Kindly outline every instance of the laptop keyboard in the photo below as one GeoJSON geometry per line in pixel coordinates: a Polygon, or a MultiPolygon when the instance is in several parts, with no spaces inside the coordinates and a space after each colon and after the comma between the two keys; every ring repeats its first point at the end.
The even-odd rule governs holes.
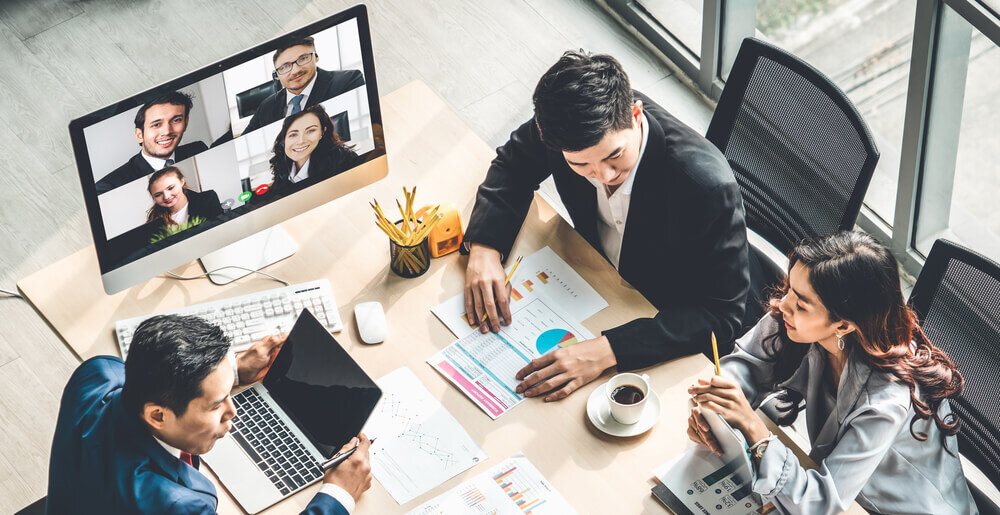
{"type": "Polygon", "coordinates": [[[230,432],[236,442],[242,447],[257,466],[280,491],[283,496],[315,481],[323,475],[320,465],[309,453],[301,442],[254,389],[247,389],[233,397],[237,412],[230,432]]]}

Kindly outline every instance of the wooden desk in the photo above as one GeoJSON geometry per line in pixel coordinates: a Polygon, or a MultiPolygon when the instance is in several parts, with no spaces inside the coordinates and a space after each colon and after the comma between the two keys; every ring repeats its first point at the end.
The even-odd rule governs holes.
{"type": "MultiPolygon", "coordinates": [[[[281,224],[301,245],[297,254],[268,268],[268,272],[294,283],[325,277],[330,280],[345,327],[336,337],[375,379],[405,364],[486,450],[490,459],[405,505],[398,505],[377,482],[358,502],[357,513],[398,513],[412,508],[521,450],[574,506],[584,513],[631,513],[664,511],[650,494],[652,469],[691,446],[685,435],[689,384],[711,374],[712,364],[700,354],[650,368],[651,383],[663,402],[660,422],[644,435],[626,439],[607,437],[590,426],[584,407],[589,393],[604,382],[597,380],[561,402],[548,404],[531,399],[494,422],[423,360],[456,339],[429,309],[463,290],[466,260],[456,253],[433,261],[429,272],[416,279],[401,279],[388,271],[388,239],[375,227],[368,201],[373,197],[390,206],[404,185],[418,185],[418,203],[451,201],[459,205],[466,221],[473,205],[474,193],[495,153],[422,82],[414,82],[384,97],[382,105],[390,168],[389,178],[281,224]],[[374,346],[360,344],[352,313],[355,303],[378,299],[384,306],[391,330],[385,343],[374,346]]],[[[110,297],[103,293],[94,250],[89,246],[21,281],[17,286],[80,359],[102,354],[118,355],[112,328],[116,320],[280,286],[254,275],[221,287],[206,280],[182,281],[158,277],[110,297]]],[[[526,255],[548,244],[577,271],[611,304],[583,324],[595,334],[633,319],[654,314],[655,310],[640,294],[626,285],[614,269],[542,200],[537,196],[513,252],[526,255]]],[[[269,509],[266,513],[298,513],[319,489],[317,484],[269,509]]],[[[202,468],[219,490],[220,513],[241,513],[239,508],[206,467],[202,468]]],[[[192,263],[176,271],[182,274],[201,273],[199,265],[192,263]]]]}

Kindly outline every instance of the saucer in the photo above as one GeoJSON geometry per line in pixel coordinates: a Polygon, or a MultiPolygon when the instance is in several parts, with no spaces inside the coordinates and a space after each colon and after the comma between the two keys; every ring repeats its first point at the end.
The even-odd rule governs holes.
{"type": "Polygon", "coordinates": [[[634,424],[628,425],[620,423],[611,415],[610,406],[603,387],[597,387],[588,398],[587,407],[587,413],[590,420],[598,429],[611,436],[626,437],[636,436],[647,431],[658,421],[660,413],[660,400],[656,392],[650,391],[640,419],[634,424]]]}

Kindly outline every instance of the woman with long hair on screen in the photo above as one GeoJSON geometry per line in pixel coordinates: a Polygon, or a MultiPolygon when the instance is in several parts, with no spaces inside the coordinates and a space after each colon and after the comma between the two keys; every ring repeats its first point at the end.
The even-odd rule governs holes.
{"type": "Polygon", "coordinates": [[[803,242],[790,252],[788,277],[778,297],[771,299],[769,313],[737,342],[733,353],[721,360],[722,375],[700,380],[688,389],[696,404],[689,419],[688,437],[718,453],[719,448],[704,418],[716,412],[746,437],[757,473],[752,489],[786,513],[824,514],[845,511],[855,499],[863,508],[876,513],[968,513],[976,511],[959,459],[956,436],[960,422],[951,411],[947,400],[962,393],[964,379],[948,356],[928,340],[902,295],[896,260],[886,248],[866,234],[846,231],[803,242]],[[773,438],[754,410],[770,392],[778,392],[779,425],[789,425],[796,417],[804,400],[812,459],[820,466],[815,471],[802,468],[792,451],[773,438]]]}
{"type": "Polygon", "coordinates": [[[356,165],[358,160],[358,155],[340,139],[330,117],[322,105],[317,104],[285,118],[273,147],[273,156],[270,160],[273,181],[266,196],[270,198],[276,198],[306,186],[333,176],[356,165]]]}
{"type": "Polygon", "coordinates": [[[154,233],[164,234],[163,229],[187,228],[224,213],[217,194],[213,189],[199,192],[188,189],[183,173],[177,166],[169,166],[149,175],[147,190],[154,203],[147,212],[147,221],[154,233]]]}

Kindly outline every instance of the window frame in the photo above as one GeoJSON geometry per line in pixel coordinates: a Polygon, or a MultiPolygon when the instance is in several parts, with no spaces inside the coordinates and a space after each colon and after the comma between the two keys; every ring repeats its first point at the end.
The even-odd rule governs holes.
{"type": "MultiPolygon", "coordinates": [[[[906,272],[916,278],[926,258],[917,248],[919,241],[930,241],[942,236],[952,236],[948,228],[958,149],[958,144],[973,27],[1000,47],[1000,18],[976,0],[917,0],[913,39],[905,105],[894,221],[892,226],[865,204],[856,224],[890,248],[906,272]]],[[[635,0],[592,0],[606,6],[640,34],[667,59],[685,73],[708,98],[717,103],[725,84],[723,78],[731,67],[743,38],[755,35],[757,0],[703,0],[702,38],[700,56],[694,54],[635,0]]]]}

